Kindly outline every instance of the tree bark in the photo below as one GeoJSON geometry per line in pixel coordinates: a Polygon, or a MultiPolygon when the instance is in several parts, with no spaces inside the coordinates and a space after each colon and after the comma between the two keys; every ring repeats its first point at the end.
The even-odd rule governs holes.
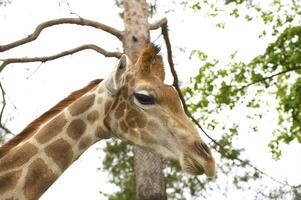
{"type": "MultiPolygon", "coordinates": [[[[136,200],[166,200],[166,194],[164,178],[162,170],[162,161],[160,157],[150,152],[144,150],[138,147],[134,147],[134,164],[136,187],[136,200]]],[[[136,62],[142,48],[150,39],[148,17],[148,6],[145,0],[123,0],[124,10],[124,19],[125,29],[123,41],[124,51],[130,58],[134,62],[136,62]]]]}

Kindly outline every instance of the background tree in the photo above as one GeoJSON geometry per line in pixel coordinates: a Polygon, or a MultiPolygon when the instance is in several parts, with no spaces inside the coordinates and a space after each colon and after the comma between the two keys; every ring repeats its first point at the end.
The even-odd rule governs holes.
{"type": "Polygon", "coordinates": [[[0,2],[0,6],[5,6],[10,3],[12,2],[9,0],[1,0],[0,2]]]}
{"type": "MultiPolygon", "coordinates": [[[[220,139],[211,139],[213,147],[220,153],[219,166],[220,172],[219,176],[231,175],[232,182],[237,189],[246,190],[248,182],[253,182],[258,179],[271,179],[279,185],[268,191],[265,184],[260,184],[264,189],[260,190],[256,197],[274,199],[300,199],[300,185],[292,186],[285,182],[279,181],[256,167],[249,160],[240,158],[243,148],[235,148],[234,142],[246,128],[241,126],[238,120],[234,123],[221,123],[216,116],[235,112],[242,107],[247,108],[248,118],[258,121],[268,112],[275,111],[278,115],[279,126],[270,130],[274,137],[268,145],[275,159],[279,158],[281,151],[279,147],[281,141],[288,144],[294,140],[301,141],[299,104],[301,94],[298,76],[301,62],[300,58],[300,27],[295,25],[300,24],[300,2],[291,2],[271,1],[266,4],[258,1],[226,1],[224,5],[217,1],[182,1],[183,9],[192,9],[212,18],[218,28],[224,28],[228,25],[220,19],[220,15],[228,15],[234,18],[242,18],[246,21],[258,20],[262,25],[263,29],[258,38],[271,37],[278,38],[268,46],[264,54],[258,56],[248,63],[241,62],[236,56],[237,52],[229,53],[229,63],[225,63],[217,59],[212,58],[202,51],[196,49],[191,52],[190,59],[199,59],[202,63],[197,76],[191,80],[191,84],[183,89],[189,111],[199,117],[191,119],[196,122],[206,123],[206,129],[212,131],[220,131],[224,132],[220,139]],[[279,105],[274,107],[270,104],[272,98],[277,100],[279,105]],[[234,171],[240,170],[239,174],[234,171]],[[246,9],[249,13],[244,13],[246,9]]],[[[166,181],[168,194],[171,199],[185,199],[183,188],[187,188],[192,197],[201,196],[207,197],[205,191],[214,189],[213,183],[193,177],[185,176],[179,172],[179,167],[174,163],[167,163],[166,181]]],[[[110,197],[114,199],[121,198],[121,192],[124,199],[131,199],[130,194],[124,195],[130,186],[130,177],[116,164],[112,169],[117,170],[121,177],[129,177],[125,182],[122,178],[115,178],[111,181],[120,185],[123,190],[110,197]]],[[[120,154],[116,149],[108,148],[108,153],[104,163],[105,169],[110,170],[115,153],[120,154]]],[[[257,124],[249,126],[249,132],[257,132],[259,128],[257,124]]],[[[129,151],[121,143],[120,151],[129,151]]],[[[131,160],[127,160],[127,167],[131,167],[131,160]]],[[[227,190],[225,186],[225,196],[227,190]]]]}
{"type": "MultiPolygon", "coordinates": [[[[155,199],[162,200],[166,199],[165,185],[162,170],[162,162],[161,158],[157,155],[139,147],[134,147],[134,165],[136,189],[136,199],[141,200],[150,200],[155,199]]],[[[130,58],[135,64],[140,54],[141,50],[146,43],[150,41],[149,25],[148,20],[148,6],[146,1],[129,0],[123,0],[124,16],[125,28],[123,41],[124,51],[130,58]]]]}
{"type": "MultiPolygon", "coordinates": [[[[211,144],[219,154],[218,161],[218,178],[211,180],[201,177],[193,177],[183,174],[176,163],[165,162],[165,171],[167,192],[170,199],[188,199],[200,196],[210,198],[216,191],[226,196],[230,189],[247,191],[249,188],[256,192],[257,199],[300,199],[300,185],[292,186],[285,182],[274,178],[254,165],[248,158],[246,153],[237,141],[245,138],[244,133],[253,133],[262,129],[257,119],[262,120],[267,114],[273,112],[279,120],[279,125],[265,134],[275,131],[270,143],[270,147],[275,158],[281,155],[280,147],[283,142],[290,143],[297,141],[300,135],[299,128],[299,83],[298,78],[300,59],[300,35],[298,26],[300,22],[300,2],[269,1],[265,2],[259,1],[201,1],[182,1],[181,4],[175,3],[170,5],[179,6],[184,10],[194,10],[195,16],[199,14],[214,23],[219,29],[227,28],[228,24],[224,21],[224,17],[229,15],[246,23],[250,21],[255,21],[262,26],[262,31],[257,35],[263,40],[268,38],[272,42],[264,53],[249,61],[240,61],[239,56],[240,52],[228,52],[229,56],[228,61],[213,57],[201,46],[189,53],[191,61],[198,62],[199,71],[187,87],[182,87],[185,97],[187,108],[193,115],[192,119],[199,125],[201,124],[215,139],[211,138],[211,144]],[[250,121],[249,127],[243,127],[235,116],[240,113],[242,119],[245,112],[250,121]]],[[[115,140],[109,142],[106,149],[108,153],[104,162],[104,167],[110,171],[112,182],[120,187],[120,191],[110,196],[109,199],[133,199],[135,195],[133,173],[133,160],[130,146],[115,140]]],[[[118,56],[119,53],[109,52],[93,45],[84,45],[47,59],[43,58],[38,59],[43,63],[51,59],[70,54],[86,49],[91,49],[108,56],[118,56]]],[[[80,18],[72,23],[108,30],[101,24],[80,18]]],[[[158,1],[149,1],[149,11],[152,16],[156,16],[158,1]]],[[[158,23],[150,28],[161,28],[164,39],[168,38],[165,25],[158,23]]],[[[19,60],[5,59],[2,66],[19,60]]],[[[173,67],[171,51],[169,47],[168,60],[173,67]]],[[[119,31],[115,30],[112,34],[119,38],[119,31]]],[[[170,6],[166,12],[174,12],[170,6]]],[[[181,56],[186,48],[180,48],[181,56]]],[[[79,15],[70,11],[73,17],[79,15]]],[[[177,78],[173,85],[177,86],[177,78]]],[[[122,11],[121,16],[125,16],[122,11]]]]}
{"type": "MultiPolygon", "coordinates": [[[[0,52],[3,52],[33,41],[38,38],[43,29],[56,25],[67,24],[74,24],[84,26],[89,26],[100,29],[113,35],[123,43],[124,51],[135,63],[143,46],[150,41],[149,34],[149,29],[157,29],[164,25],[165,27],[167,22],[165,18],[157,23],[152,25],[148,23],[148,9],[146,1],[128,0],[123,0],[125,31],[120,31],[102,23],[82,18],[78,15],[70,10],[70,13],[77,15],[79,18],[62,18],[41,23],[32,34],[27,37],[5,45],[0,45],[0,52]]],[[[166,199],[166,196],[164,180],[162,172],[162,162],[159,156],[139,148],[135,146],[135,162],[136,192],[136,199],[166,199]]],[[[118,52],[109,52],[93,44],[86,44],[51,56],[14,58],[3,59],[0,68],[0,72],[8,65],[14,63],[40,62],[42,63],[60,58],[64,56],[73,54],[83,50],[90,49],[102,54],[107,57],[114,57],[119,58],[122,54],[118,52]]],[[[0,123],[5,106],[5,92],[1,84],[0,85],[3,97],[3,106],[0,115],[0,123]]],[[[6,134],[11,132],[2,125],[1,127],[6,134]]]]}

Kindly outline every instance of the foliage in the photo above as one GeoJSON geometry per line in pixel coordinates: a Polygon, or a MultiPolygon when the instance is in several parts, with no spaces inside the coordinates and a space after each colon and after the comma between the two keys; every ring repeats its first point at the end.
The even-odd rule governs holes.
{"type": "Polygon", "coordinates": [[[111,141],[107,143],[105,150],[106,155],[105,159],[103,163],[104,170],[110,170],[110,182],[115,184],[119,186],[121,190],[110,196],[108,195],[110,200],[126,200],[130,199],[134,199],[135,193],[134,188],[134,171],[133,156],[131,155],[132,147],[124,142],[116,139],[112,139],[111,141]]]}
{"type": "Polygon", "coordinates": [[[11,0],[0,0],[0,6],[6,6],[11,3],[11,0]]]}
{"type": "Polygon", "coordinates": [[[300,186],[297,187],[293,188],[293,189],[288,191],[287,188],[283,187],[279,187],[275,189],[268,192],[267,194],[263,191],[265,188],[261,189],[263,190],[258,191],[256,199],[269,199],[273,200],[284,199],[288,199],[297,200],[301,199],[301,193],[300,186]]]}
{"type": "Polygon", "coordinates": [[[267,35],[277,35],[285,29],[283,28],[299,25],[301,21],[301,2],[293,0],[291,2],[278,0],[268,0],[264,1],[256,0],[227,0],[223,1],[215,0],[210,1],[206,0],[183,0],[182,3],[185,8],[190,8],[197,12],[201,12],[205,14],[204,15],[215,18],[217,19],[216,26],[221,28],[225,27],[219,25],[223,24],[218,17],[218,16],[226,14],[235,18],[243,18],[248,21],[256,20],[259,24],[262,23],[265,25],[265,28],[260,35],[261,37],[267,35]]]}
{"type": "MultiPolygon", "coordinates": [[[[223,134],[218,142],[221,145],[214,148],[220,153],[222,159],[223,158],[234,160],[240,156],[242,149],[233,149],[233,142],[242,128],[237,124],[232,124],[228,122],[222,125],[216,122],[216,116],[222,115],[238,108],[245,107],[254,115],[248,117],[252,119],[260,119],[266,113],[262,107],[266,107],[270,113],[272,109],[278,117],[278,126],[270,131],[274,133],[274,137],[268,146],[271,150],[273,157],[277,160],[281,155],[281,150],[278,145],[282,142],[288,144],[294,141],[301,143],[301,79],[300,75],[301,69],[301,26],[287,28],[276,40],[268,46],[265,53],[253,59],[250,63],[246,63],[235,61],[235,53],[231,55],[231,62],[225,66],[220,64],[218,60],[209,58],[205,53],[197,50],[192,51],[191,55],[191,59],[198,58],[202,63],[197,75],[191,80],[191,84],[183,90],[187,100],[189,110],[194,113],[202,113],[197,120],[207,124],[207,129],[216,130],[221,130],[216,126],[219,125],[222,130],[229,131],[229,134],[223,134]],[[275,99],[276,106],[269,105],[271,103],[271,99],[275,99]]],[[[296,196],[300,195],[300,191],[289,188],[283,188],[268,194],[262,192],[262,196],[268,197],[272,199],[285,199],[289,196],[296,196]]],[[[257,132],[257,126],[248,128],[253,132],[257,132]]],[[[234,177],[238,184],[242,179],[242,177],[234,177]]],[[[246,175],[246,180],[250,177],[257,177],[246,175]]],[[[230,171],[224,171],[226,175],[230,171]]]]}
{"type": "MultiPolygon", "coordinates": [[[[258,169],[250,167],[250,161],[241,159],[244,149],[236,147],[236,142],[240,136],[242,128],[237,122],[222,122],[218,120],[219,116],[230,118],[231,113],[238,112],[237,108],[243,107],[248,110],[247,117],[251,120],[260,119],[268,112],[273,109],[278,119],[278,126],[274,128],[270,144],[268,145],[275,160],[281,156],[280,144],[283,142],[288,144],[294,141],[301,143],[301,46],[301,26],[297,26],[301,23],[301,2],[294,1],[287,3],[277,0],[272,0],[262,3],[262,1],[240,0],[213,1],[201,0],[187,1],[182,1],[182,5],[186,8],[192,9],[196,12],[203,12],[207,16],[217,19],[215,24],[222,29],[227,25],[217,17],[225,13],[235,18],[243,18],[247,21],[255,20],[264,24],[264,29],[259,36],[272,35],[277,39],[268,46],[265,52],[247,63],[242,62],[236,59],[236,52],[230,54],[230,62],[226,64],[214,58],[199,50],[192,50],[190,59],[198,60],[200,64],[198,74],[190,80],[190,84],[182,89],[189,110],[202,125],[209,131],[219,130],[224,133],[216,140],[220,145],[214,144],[210,145],[219,153],[218,160],[218,178],[211,180],[205,178],[201,179],[183,174],[176,163],[166,162],[165,177],[168,199],[190,199],[200,196],[205,198],[210,196],[210,190],[218,189],[220,193],[226,196],[229,189],[234,188],[244,190],[252,183],[263,176],[258,169]],[[226,186],[222,188],[215,183],[221,176],[228,180],[226,186]],[[247,7],[248,13],[244,12],[247,7]],[[223,113],[228,113],[227,117],[223,113]],[[271,99],[275,104],[271,103],[271,99]]],[[[112,195],[109,199],[134,199],[132,168],[133,163],[129,154],[130,146],[115,141],[113,145],[108,143],[108,153],[104,162],[105,169],[113,172],[112,183],[120,186],[121,191],[112,195]]],[[[259,185],[256,199],[300,199],[300,187],[292,188],[288,186],[282,186],[271,191],[264,186],[259,185]]],[[[257,125],[250,125],[249,133],[257,132],[257,125]]]]}
{"type": "MultiPolygon", "coordinates": [[[[249,98],[246,107],[257,109],[260,105],[259,97],[268,93],[273,97],[279,99],[277,109],[279,113],[279,128],[274,130],[276,137],[269,145],[272,151],[274,158],[279,158],[281,152],[278,147],[280,140],[288,144],[292,141],[295,140],[301,143],[301,110],[300,106],[301,100],[301,79],[299,75],[301,71],[301,26],[296,27],[288,28],[280,35],[278,39],[269,46],[264,54],[255,58],[249,63],[235,62],[228,64],[228,68],[218,67],[218,60],[207,61],[208,56],[199,51],[193,51],[192,55],[196,56],[205,63],[200,67],[199,74],[192,80],[193,88],[188,87],[184,89],[185,93],[190,97],[199,96],[197,100],[191,100],[189,107],[192,112],[204,111],[209,114],[220,111],[220,109],[228,105],[231,110],[236,104],[243,103],[239,100],[247,95],[248,88],[253,87],[256,91],[253,98],[249,98]],[[216,107],[209,106],[207,105],[215,105],[216,107]]],[[[212,121],[209,126],[214,126],[212,121]]]]}

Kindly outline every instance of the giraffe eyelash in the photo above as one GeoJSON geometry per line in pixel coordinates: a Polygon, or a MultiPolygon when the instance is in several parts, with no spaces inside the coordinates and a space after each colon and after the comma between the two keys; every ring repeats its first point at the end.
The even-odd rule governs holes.
{"type": "Polygon", "coordinates": [[[138,92],[134,93],[134,96],[135,98],[140,104],[145,105],[151,105],[155,104],[155,98],[154,96],[149,94],[145,91],[140,91],[142,92],[138,92]]]}

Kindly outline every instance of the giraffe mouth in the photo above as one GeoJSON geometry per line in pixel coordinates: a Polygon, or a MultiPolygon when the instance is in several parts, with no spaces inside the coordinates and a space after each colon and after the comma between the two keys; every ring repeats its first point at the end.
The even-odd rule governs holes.
{"type": "Polygon", "coordinates": [[[204,174],[205,171],[203,167],[194,159],[188,156],[184,156],[183,161],[183,167],[182,165],[183,170],[192,175],[199,175],[204,174]]]}
{"type": "Polygon", "coordinates": [[[211,177],[215,176],[216,172],[215,166],[215,162],[213,158],[211,157],[210,157],[206,159],[200,159],[192,157],[186,154],[187,155],[184,155],[181,165],[183,170],[192,175],[200,175],[205,174],[209,177],[211,177]]]}

